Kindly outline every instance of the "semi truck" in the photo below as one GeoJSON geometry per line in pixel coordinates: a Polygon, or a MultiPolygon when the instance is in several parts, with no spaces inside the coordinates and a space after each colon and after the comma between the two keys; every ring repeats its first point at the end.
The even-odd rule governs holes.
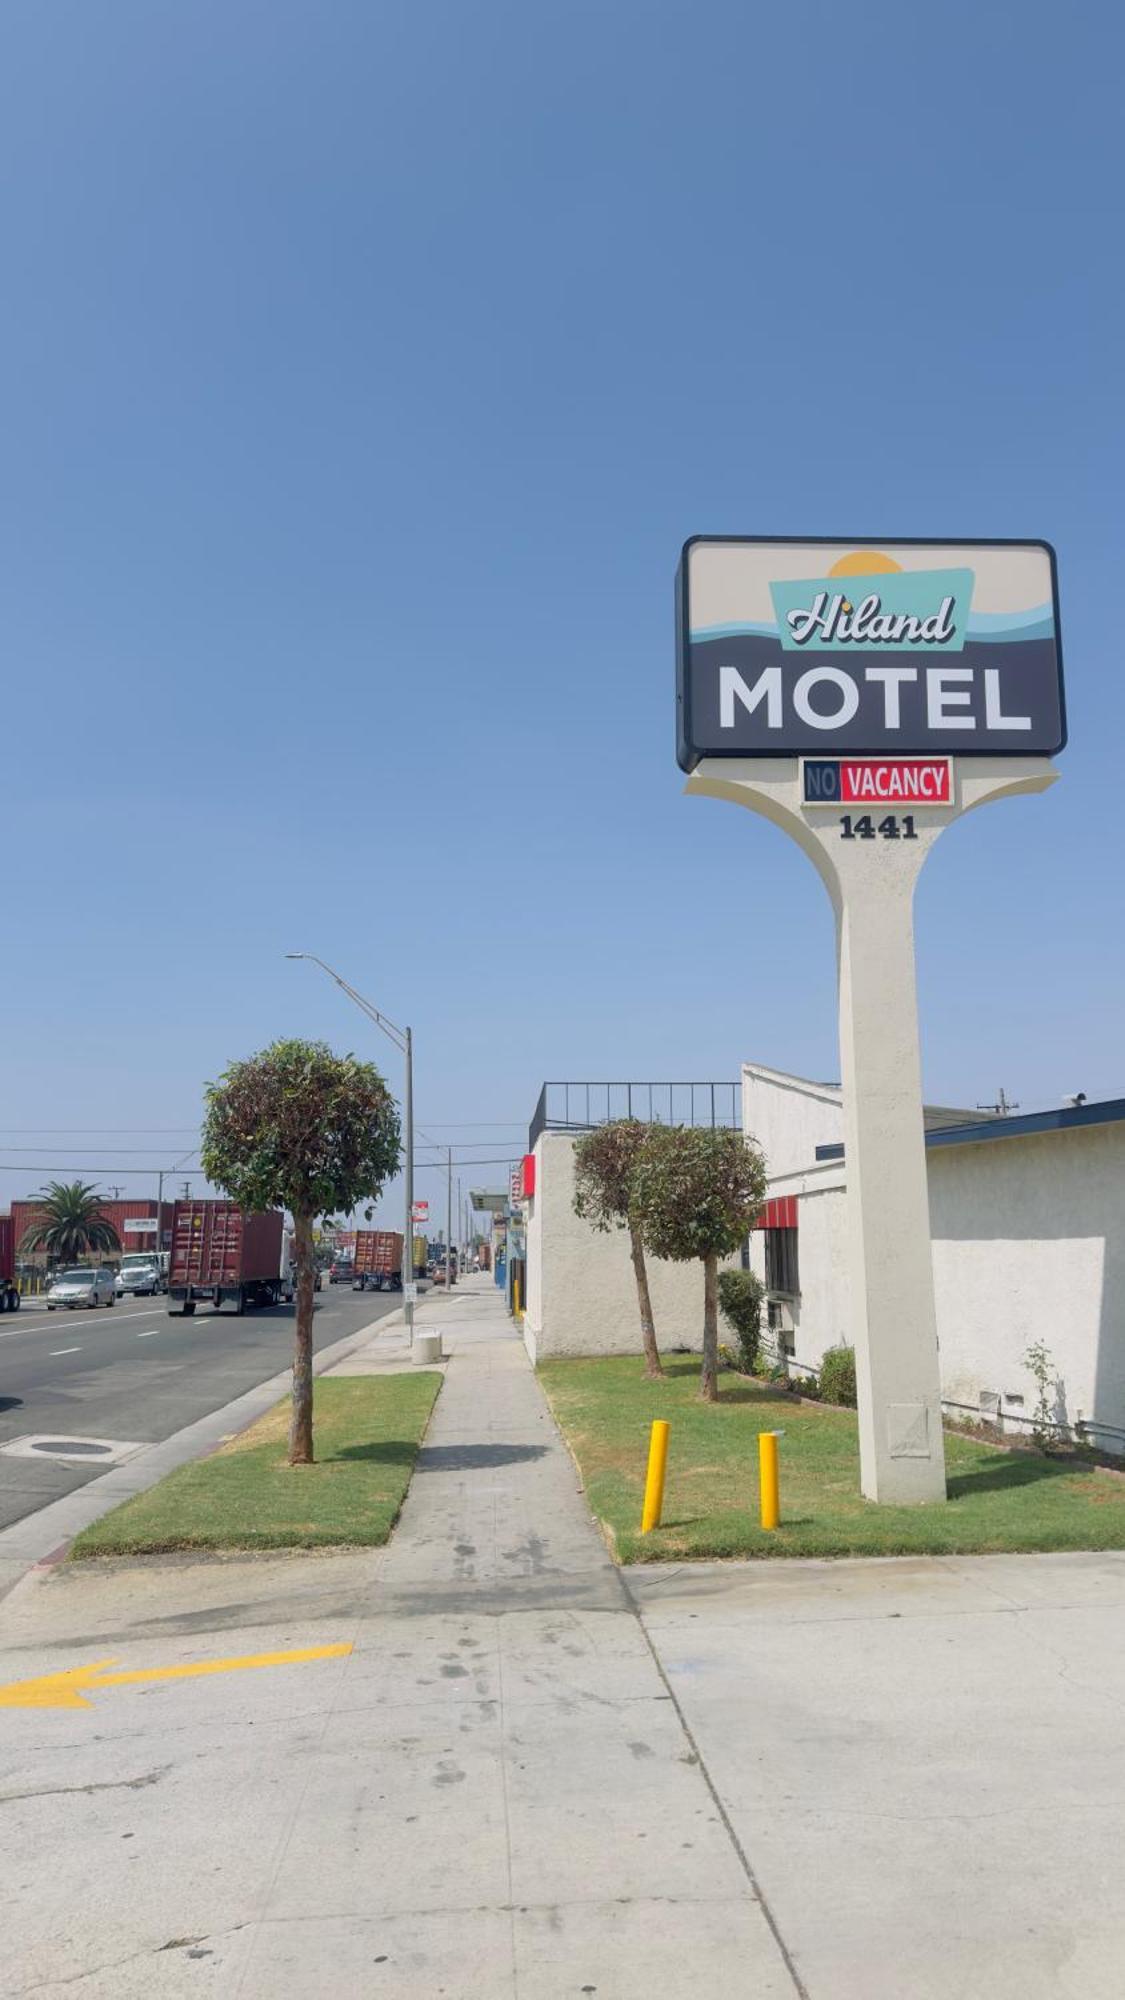
{"type": "Polygon", "coordinates": [[[20,1299],[16,1276],[14,1221],[10,1215],[0,1215],[0,1311],[15,1311],[19,1309],[20,1299]]]}
{"type": "Polygon", "coordinates": [[[291,1293],[282,1214],[279,1210],[246,1214],[233,1202],[216,1199],[178,1200],[174,1205],[168,1288],[168,1313],[193,1314],[200,1300],[219,1310],[225,1303],[240,1315],[249,1306],[272,1306],[291,1293]]]}
{"type": "Polygon", "coordinates": [[[368,1290],[401,1289],[402,1278],[403,1238],[401,1233],[390,1231],[356,1230],[353,1289],[361,1291],[368,1290]]]}

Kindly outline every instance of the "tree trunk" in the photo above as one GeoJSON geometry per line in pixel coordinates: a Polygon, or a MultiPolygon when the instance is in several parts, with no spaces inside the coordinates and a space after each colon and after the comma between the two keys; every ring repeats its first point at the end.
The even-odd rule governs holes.
{"type": "Polygon", "coordinates": [[[629,1230],[631,1251],[637,1289],[646,1377],[651,1379],[664,1378],[664,1372],[656,1340],[643,1242],[639,1227],[632,1223],[629,1230]]]}
{"type": "Polygon", "coordinates": [[[718,1400],[717,1372],[718,1356],[718,1257],[712,1252],[704,1258],[704,1308],[703,1349],[700,1393],[703,1399],[713,1402],[718,1400]]]}
{"type": "Polygon", "coordinates": [[[314,1463],[313,1427],[312,1331],[315,1271],[313,1237],[313,1218],[308,1215],[294,1215],[294,1242],[296,1269],[296,1324],[293,1369],[292,1410],[289,1440],[289,1464],[293,1466],[314,1463]]]}

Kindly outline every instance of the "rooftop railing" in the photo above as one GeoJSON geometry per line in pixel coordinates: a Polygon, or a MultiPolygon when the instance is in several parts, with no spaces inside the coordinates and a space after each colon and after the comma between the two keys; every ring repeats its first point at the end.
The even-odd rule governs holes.
{"type": "Polygon", "coordinates": [[[643,1122],[676,1125],[741,1128],[741,1085],[730,1081],[550,1081],[543,1084],[529,1129],[529,1151],[544,1130],[583,1132],[616,1119],[634,1118],[643,1122]]]}

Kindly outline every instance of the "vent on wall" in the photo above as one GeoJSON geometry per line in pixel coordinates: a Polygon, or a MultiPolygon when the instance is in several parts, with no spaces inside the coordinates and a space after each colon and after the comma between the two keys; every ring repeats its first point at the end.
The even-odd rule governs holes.
{"type": "Polygon", "coordinates": [[[1001,1421],[1001,1397],[999,1392],[988,1390],[981,1390],[979,1394],[979,1406],[981,1417],[985,1422],[997,1424],[1001,1421]]]}

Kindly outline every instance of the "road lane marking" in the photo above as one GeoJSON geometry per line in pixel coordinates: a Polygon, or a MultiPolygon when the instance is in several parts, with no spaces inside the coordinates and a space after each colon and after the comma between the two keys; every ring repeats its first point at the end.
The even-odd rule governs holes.
{"type": "Polygon", "coordinates": [[[61,1350],[55,1350],[51,1351],[50,1358],[55,1358],[81,1351],[81,1346],[74,1346],[61,1350]]]}
{"type": "Polygon", "coordinates": [[[84,1691],[119,1685],[184,1678],[308,1662],[349,1655],[354,1649],[350,1641],[320,1647],[233,1657],[222,1660],[107,1674],[103,1670],[116,1664],[112,1657],[80,1667],[0,1686],[0,1707],[44,1707],[92,1708],[84,1691]]]}
{"type": "MultiPolygon", "coordinates": [[[[43,1309],[28,1313],[25,1308],[20,1316],[24,1323],[19,1327],[15,1327],[4,1337],[11,1337],[20,1332],[29,1332],[45,1330],[53,1321],[48,1319],[43,1309]],[[29,1319],[36,1324],[28,1324],[29,1319]]],[[[112,1312],[114,1322],[119,1322],[132,1317],[144,1317],[152,1307],[122,1313],[115,1308],[99,1309],[105,1312],[112,1312]]],[[[61,1307],[58,1311],[68,1311],[77,1309],[61,1307]]]]}
{"type": "Polygon", "coordinates": [[[158,1334],[159,1329],[148,1329],[150,1330],[138,1332],[136,1336],[139,1339],[154,1337],[158,1334]]]}

